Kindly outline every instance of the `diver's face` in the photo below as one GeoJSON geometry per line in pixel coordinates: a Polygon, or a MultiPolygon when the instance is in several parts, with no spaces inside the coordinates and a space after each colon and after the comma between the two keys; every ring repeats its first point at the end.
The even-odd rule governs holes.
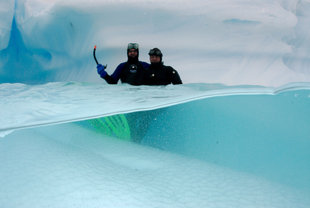
{"type": "Polygon", "coordinates": [[[159,63],[160,61],[160,57],[159,56],[151,55],[150,58],[150,62],[153,63],[159,63]]]}
{"type": "Polygon", "coordinates": [[[128,52],[128,56],[132,58],[136,58],[138,54],[138,51],[135,49],[130,49],[128,52]]]}

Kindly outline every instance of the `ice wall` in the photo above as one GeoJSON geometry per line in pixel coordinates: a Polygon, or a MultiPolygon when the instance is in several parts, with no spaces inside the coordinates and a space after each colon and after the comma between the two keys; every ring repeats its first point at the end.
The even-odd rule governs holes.
{"type": "Polygon", "coordinates": [[[277,86],[290,82],[310,81],[310,73],[308,69],[310,64],[309,45],[309,0],[284,0],[264,1],[232,0],[204,1],[200,0],[188,1],[144,1],[140,0],[130,1],[106,1],[92,0],[65,1],[21,0],[12,1],[1,0],[0,20],[0,82],[44,83],[50,81],[78,81],[101,82],[95,70],[95,63],[92,58],[92,50],[94,45],[98,45],[98,58],[101,63],[108,64],[108,71],[112,72],[119,62],[126,60],[125,48],[128,42],[140,42],[140,60],[148,60],[147,51],[154,46],[163,49],[165,64],[171,65],[179,71],[185,83],[200,82],[234,84],[255,84],[271,86],[277,86]]]}

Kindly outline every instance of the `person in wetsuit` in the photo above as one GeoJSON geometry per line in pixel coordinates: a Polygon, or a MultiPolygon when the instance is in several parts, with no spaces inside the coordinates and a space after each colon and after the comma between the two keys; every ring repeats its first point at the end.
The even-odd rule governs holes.
{"type": "Polygon", "coordinates": [[[144,75],[144,79],[143,84],[146,85],[159,85],[178,84],[182,84],[181,78],[176,70],[170,66],[166,66],[163,64],[162,57],[163,56],[161,51],[157,48],[154,48],[149,51],[150,61],[150,65],[146,70],[145,74],[144,75]]]}
{"type": "Polygon", "coordinates": [[[142,85],[144,81],[143,82],[144,77],[145,69],[149,67],[149,64],[145,62],[139,61],[139,45],[136,43],[129,43],[127,49],[127,55],[128,59],[127,62],[122,62],[124,63],[119,64],[111,76],[105,71],[105,66],[104,66],[100,64],[97,65],[97,71],[101,78],[103,78],[107,83],[112,84],[117,84],[118,80],[120,79],[122,83],[127,83],[133,85],[142,85]]]}

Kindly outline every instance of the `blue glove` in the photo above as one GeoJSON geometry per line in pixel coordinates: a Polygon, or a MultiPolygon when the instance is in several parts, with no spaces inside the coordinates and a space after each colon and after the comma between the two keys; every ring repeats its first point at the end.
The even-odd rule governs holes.
{"type": "Polygon", "coordinates": [[[107,75],[107,71],[106,73],[105,69],[107,67],[100,64],[98,64],[97,67],[97,72],[101,77],[105,77],[107,75]]]}

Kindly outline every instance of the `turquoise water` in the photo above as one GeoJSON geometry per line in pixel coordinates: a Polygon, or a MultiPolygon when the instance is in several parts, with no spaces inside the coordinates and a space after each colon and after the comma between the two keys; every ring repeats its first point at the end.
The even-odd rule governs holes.
{"type": "MultiPolygon", "coordinates": [[[[100,98],[89,100],[89,90],[98,93],[111,86],[101,85],[73,83],[69,84],[53,83],[46,85],[32,86],[18,85],[2,86],[2,92],[14,89],[15,96],[11,96],[10,111],[2,111],[2,115],[7,118],[19,103],[25,103],[27,96],[23,97],[20,93],[33,95],[31,106],[37,106],[31,112],[26,104],[19,112],[23,123],[30,121],[35,124],[21,128],[14,126],[14,115],[7,123],[7,130],[1,132],[0,147],[0,183],[3,191],[0,192],[0,204],[7,207],[201,207],[309,207],[310,203],[310,129],[310,91],[306,83],[277,89],[247,86],[231,87],[208,85],[188,85],[164,88],[121,86],[113,89],[120,94],[134,90],[135,98],[130,94],[122,97],[122,102],[127,101],[126,107],[119,106],[114,109],[121,109],[124,113],[101,117],[101,109],[110,103],[102,104],[100,98]],[[88,111],[91,118],[82,118],[83,113],[88,111]],[[141,110],[138,106],[149,106],[150,110],[141,110]],[[178,98],[179,92],[186,92],[186,88],[188,93],[178,98]],[[80,106],[79,110],[71,111],[74,106],[80,106]],[[78,96],[72,92],[78,90],[82,92],[78,96]],[[131,109],[131,103],[135,103],[136,110],[131,109]],[[52,95],[58,92],[56,101],[52,95]],[[76,100],[69,98],[73,93],[76,100]],[[68,108],[60,108],[65,103],[68,108]],[[42,119],[42,113],[47,120],[42,119]],[[196,99],[192,98],[196,92],[196,99]],[[75,122],[69,120],[80,120],[75,122]]],[[[0,103],[3,110],[9,108],[5,101],[0,103]]],[[[1,120],[3,126],[5,121],[1,120]]]]}
{"type": "MultiPolygon", "coordinates": [[[[184,155],[223,166],[259,175],[268,179],[303,189],[310,190],[310,168],[309,164],[310,154],[310,127],[309,90],[294,90],[280,93],[276,95],[235,95],[220,97],[215,97],[155,110],[124,114],[128,121],[120,122],[128,125],[129,129],[126,135],[133,141],[149,146],[155,147],[159,149],[184,155]]],[[[112,115],[111,119],[116,118],[115,122],[106,120],[99,125],[106,126],[110,123],[123,129],[127,129],[118,123],[120,119],[112,115]]],[[[117,136],[113,135],[122,139],[123,135],[117,136]]]]}
{"type": "Polygon", "coordinates": [[[149,130],[142,143],[200,159],[219,165],[259,175],[278,182],[310,190],[310,168],[309,164],[310,154],[309,148],[310,144],[310,108],[309,90],[301,90],[281,93],[277,95],[229,96],[212,98],[188,103],[164,109],[149,126],[149,130]]]}

